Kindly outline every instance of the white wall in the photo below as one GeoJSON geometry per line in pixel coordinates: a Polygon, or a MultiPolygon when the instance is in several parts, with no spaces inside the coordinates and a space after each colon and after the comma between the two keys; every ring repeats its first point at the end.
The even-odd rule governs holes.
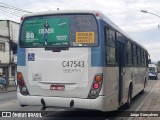
{"type": "Polygon", "coordinates": [[[0,35],[3,36],[8,37],[9,35],[8,28],[7,21],[0,21],[0,35]]]}
{"type": "MultiPolygon", "coordinates": [[[[11,63],[10,62],[10,57],[12,56],[9,56],[14,54],[10,54],[10,52],[12,53],[13,51],[10,51],[10,41],[8,40],[11,40],[11,42],[17,43],[18,39],[19,29],[19,24],[12,21],[4,20],[6,21],[1,20],[3,21],[0,20],[0,42],[5,43],[5,49],[4,53],[3,51],[0,51],[0,58],[2,66],[1,67],[0,65],[0,69],[6,68],[7,67],[2,67],[6,65],[8,66],[7,69],[8,73],[9,85],[14,85],[14,82],[15,76],[12,76],[11,73],[11,66],[15,64],[11,63]]],[[[17,62],[15,61],[11,61],[15,63],[17,62]]]]}
{"type": "Polygon", "coordinates": [[[17,43],[18,42],[19,28],[19,24],[11,21],[10,22],[9,26],[10,24],[10,36],[11,38],[10,39],[17,43]]]}

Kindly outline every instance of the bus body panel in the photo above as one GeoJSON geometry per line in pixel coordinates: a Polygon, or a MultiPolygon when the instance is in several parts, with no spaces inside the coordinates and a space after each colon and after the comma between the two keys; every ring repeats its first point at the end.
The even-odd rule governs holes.
{"type": "Polygon", "coordinates": [[[126,67],[125,70],[125,86],[128,86],[128,87],[125,88],[125,95],[126,99],[128,97],[129,82],[132,81],[133,85],[133,90],[132,97],[133,97],[138,94],[138,93],[144,89],[144,86],[145,80],[147,84],[147,82],[148,78],[147,80],[147,73],[148,69],[144,67],[126,67]]]}
{"type": "MultiPolygon", "coordinates": [[[[26,68],[27,74],[23,74],[23,71],[22,74],[24,75],[24,79],[30,94],[31,95],[53,96],[70,97],[75,97],[86,98],[88,95],[92,81],[93,80],[96,73],[92,72],[89,73],[90,61],[90,56],[92,56],[88,53],[91,53],[89,48],[72,48],[67,51],[63,51],[55,53],[51,51],[44,51],[44,49],[30,49],[29,47],[27,51],[26,49],[26,57],[30,54],[34,54],[35,55],[35,59],[34,61],[30,61],[28,56],[26,59],[26,68]],[[62,90],[52,90],[50,89],[51,85],[64,85],[65,89],[61,91],[62,90]]],[[[98,71],[95,72],[99,73],[98,71]]],[[[19,68],[18,71],[20,71],[19,68]]]]}
{"type": "Polygon", "coordinates": [[[119,69],[116,65],[116,67],[107,67],[103,68],[104,72],[103,70],[104,76],[104,82],[103,87],[104,95],[106,96],[106,100],[107,98],[109,102],[107,103],[109,104],[105,106],[109,107],[110,110],[114,110],[118,108],[120,106],[118,102],[118,93],[119,85],[118,87],[119,81],[119,69]],[[110,108],[109,106],[110,104],[110,108]]]}

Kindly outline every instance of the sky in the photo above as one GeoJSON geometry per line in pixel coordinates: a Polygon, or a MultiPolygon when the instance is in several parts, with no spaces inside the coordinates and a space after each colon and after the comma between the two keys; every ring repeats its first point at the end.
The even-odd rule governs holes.
{"type": "MultiPolygon", "coordinates": [[[[3,3],[10,5],[33,12],[49,11],[53,10],[57,10],[58,7],[61,10],[76,10],[74,9],[83,10],[98,10],[105,14],[107,17],[117,25],[127,34],[134,40],[139,43],[147,49],[150,55],[150,57],[153,61],[157,62],[159,60],[160,62],[160,27],[158,30],[158,25],[160,25],[160,17],[158,17],[148,13],[143,13],[139,11],[142,10],[146,10],[149,12],[156,14],[160,16],[160,0],[44,0],[1,0],[0,2],[3,3]]],[[[20,21],[20,17],[12,15],[0,10],[0,19],[9,19],[18,22],[20,21]]]]}

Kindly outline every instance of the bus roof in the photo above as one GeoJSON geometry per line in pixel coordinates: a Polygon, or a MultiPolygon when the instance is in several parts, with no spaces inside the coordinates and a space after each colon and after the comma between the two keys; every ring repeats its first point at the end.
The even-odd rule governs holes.
{"type": "Polygon", "coordinates": [[[80,14],[84,13],[88,13],[93,14],[95,15],[97,19],[101,19],[103,20],[114,29],[116,30],[128,38],[129,40],[130,41],[134,43],[142,48],[147,51],[147,50],[146,48],[142,46],[138,43],[132,39],[119,27],[108,18],[102,13],[100,11],[92,10],[58,10],[54,11],[50,11],[42,12],[27,14],[22,16],[22,18],[30,17],[35,16],[47,15],[58,14],[75,14],[82,13],[80,14]]]}

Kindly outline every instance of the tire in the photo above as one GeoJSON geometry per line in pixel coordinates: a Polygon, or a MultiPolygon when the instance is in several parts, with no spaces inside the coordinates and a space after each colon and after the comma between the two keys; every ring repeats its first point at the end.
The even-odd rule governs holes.
{"type": "Polygon", "coordinates": [[[144,93],[144,89],[146,86],[146,79],[144,83],[144,87],[143,90],[139,93],[142,94],[144,93]]]}
{"type": "Polygon", "coordinates": [[[132,88],[130,84],[128,95],[128,99],[127,102],[125,106],[126,109],[129,109],[131,107],[132,97],[132,88]]]}

